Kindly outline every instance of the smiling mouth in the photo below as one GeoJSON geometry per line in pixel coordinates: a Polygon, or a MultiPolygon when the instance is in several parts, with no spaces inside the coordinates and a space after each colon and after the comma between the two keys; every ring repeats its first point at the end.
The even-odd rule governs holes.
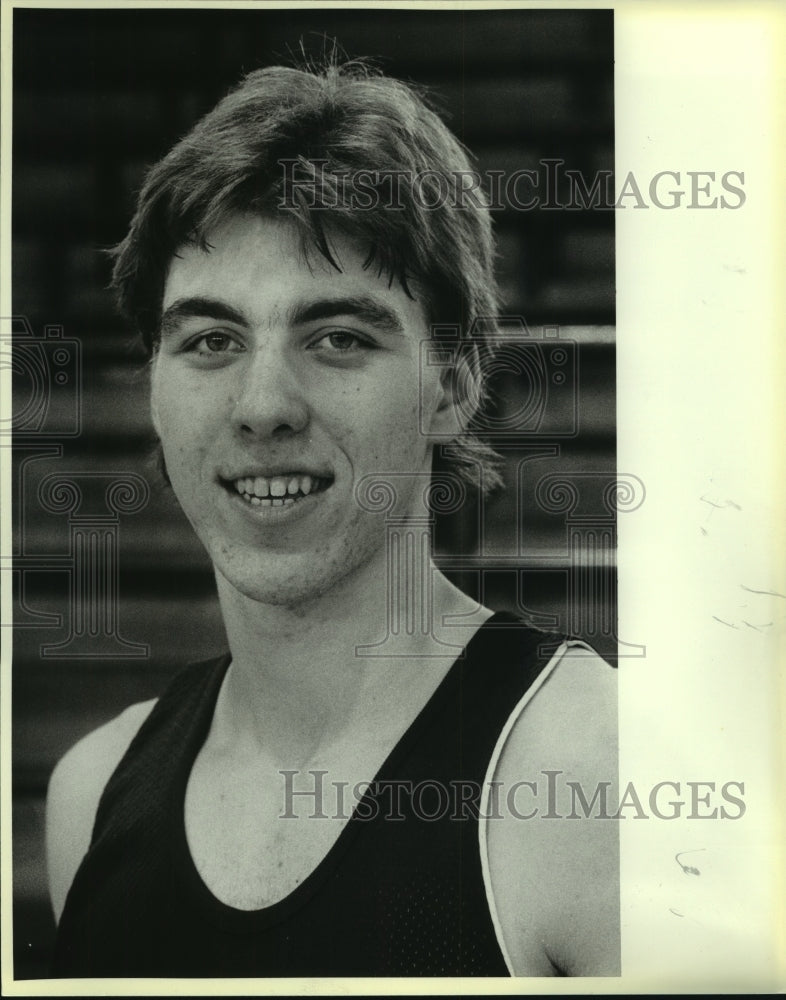
{"type": "Polygon", "coordinates": [[[245,477],[229,481],[223,481],[224,486],[231,492],[238,494],[240,498],[251,506],[268,507],[280,507],[292,505],[310,496],[323,492],[332,485],[333,479],[292,472],[288,474],[271,477],[245,477]]]}

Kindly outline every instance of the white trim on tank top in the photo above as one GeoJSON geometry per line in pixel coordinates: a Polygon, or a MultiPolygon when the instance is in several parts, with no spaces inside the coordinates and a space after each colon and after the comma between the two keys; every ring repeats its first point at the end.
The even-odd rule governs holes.
{"type": "Polygon", "coordinates": [[[488,906],[499,947],[511,977],[516,975],[504,937],[494,897],[489,869],[487,827],[489,801],[495,772],[509,735],[524,710],[562,660],[569,648],[582,648],[594,653],[593,648],[580,640],[570,639],[562,642],[549,661],[538,675],[514,708],[500,734],[490,760],[481,792],[479,829],[479,844],[482,872],[488,906]]]}

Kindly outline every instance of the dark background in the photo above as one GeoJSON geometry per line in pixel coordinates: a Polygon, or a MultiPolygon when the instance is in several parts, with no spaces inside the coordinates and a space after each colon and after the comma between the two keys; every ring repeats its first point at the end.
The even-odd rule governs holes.
{"type": "MultiPolygon", "coordinates": [[[[122,239],[145,168],[157,159],[245,72],[268,63],[291,63],[301,48],[317,56],[334,37],[348,56],[373,56],[386,73],[430,86],[453,130],[475,154],[479,171],[537,169],[542,158],[558,158],[590,180],[598,170],[614,168],[612,12],[583,10],[375,11],[355,8],[338,11],[14,10],[13,305],[25,349],[38,359],[49,409],[37,424],[25,416],[33,387],[24,363],[15,372],[15,591],[13,779],[15,976],[44,976],[54,928],[46,893],[43,828],[45,788],[54,763],[78,738],[129,704],[156,695],[179,663],[219,651],[223,641],[209,563],[172,499],[154,485],[143,354],[106,292],[108,265],[100,251],[122,239]],[[79,583],[74,576],[75,517],[45,509],[39,490],[48,476],[61,473],[81,483],[93,506],[77,512],[98,539],[114,545],[109,573],[114,617],[74,636],[79,583]],[[139,512],[110,516],[89,490],[131,471],[151,484],[150,500],[139,512]],[[63,327],[65,385],[58,384],[57,338],[44,339],[47,324],[63,327]]],[[[535,336],[544,324],[577,344],[577,432],[506,439],[507,489],[483,507],[475,503],[436,524],[436,548],[447,570],[490,605],[530,613],[536,622],[582,634],[611,660],[615,654],[616,570],[612,552],[603,549],[596,572],[579,579],[565,513],[543,510],[534,491],[540,476],[558,473],[582,485],[581,515],[604,518],[597,487],[614,476],[614,224],[612,211],[495,211],[500,275],[505,311],[523,316],[535,336]],[[519,476],[516,464],[540,447],[519,476]]],[[[498,410],[513,409],[532,391],[525,376],[500,377],[498,410]]],[[[601,530],[615,538],[613,522],[601,530]]]]}

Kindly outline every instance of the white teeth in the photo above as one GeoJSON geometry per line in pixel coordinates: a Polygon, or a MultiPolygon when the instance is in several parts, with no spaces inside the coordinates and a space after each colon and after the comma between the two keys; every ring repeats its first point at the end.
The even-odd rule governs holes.
{"type": "Polygon", "coordinates": [[[287,476],[277,476],[270,478],[262,476],[240,478],[234,481],[234,488],[244,498],[257,506],[278,506],[295,503],[298,495],[307,496],[318,487],[319,481],[315,476],[294,474],[287,476]]]}

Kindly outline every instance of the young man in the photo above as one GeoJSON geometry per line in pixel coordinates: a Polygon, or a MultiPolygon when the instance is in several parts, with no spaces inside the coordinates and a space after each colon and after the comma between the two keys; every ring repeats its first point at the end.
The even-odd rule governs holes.
{"type": "Polygon", "coordinates": [[[475,604],[430,564],[398,581],[387,526],[427,524],[427,488],[434,449],[451,436],[452,483],[473,475],[487,488],[498,475],[471,425],[495,339],[488,320],[496,311],[490,215],[477,198],[460,197],[467,157],[437,116],[405,85],[354,67],[329,66],[322,74],[274,67],[251,74],[150,172],[114,270],[120,300],[152,350],[152,415],[171,487],[213,562],[230,651],[223,659],[186,668],[156,702],[135,705],[71,749],[52,774],[48,806],[48,849],[53,906],[60,921],[55,976],[613,975],[619,972],[617,823],[575,811],[574,781],[587,797],[616,781],[614,670],[581,644],[546,635],[475,604]],[[453,367],[423,364],[421,347],[436,324],[461,327],[464,350],[453,367]],[[384,655],[365,655],[387,632],[394,587],[416,600],[421,627],[402,627],[384,655]],[[385,510],[368,501],[381,486],[385,510]]]}

